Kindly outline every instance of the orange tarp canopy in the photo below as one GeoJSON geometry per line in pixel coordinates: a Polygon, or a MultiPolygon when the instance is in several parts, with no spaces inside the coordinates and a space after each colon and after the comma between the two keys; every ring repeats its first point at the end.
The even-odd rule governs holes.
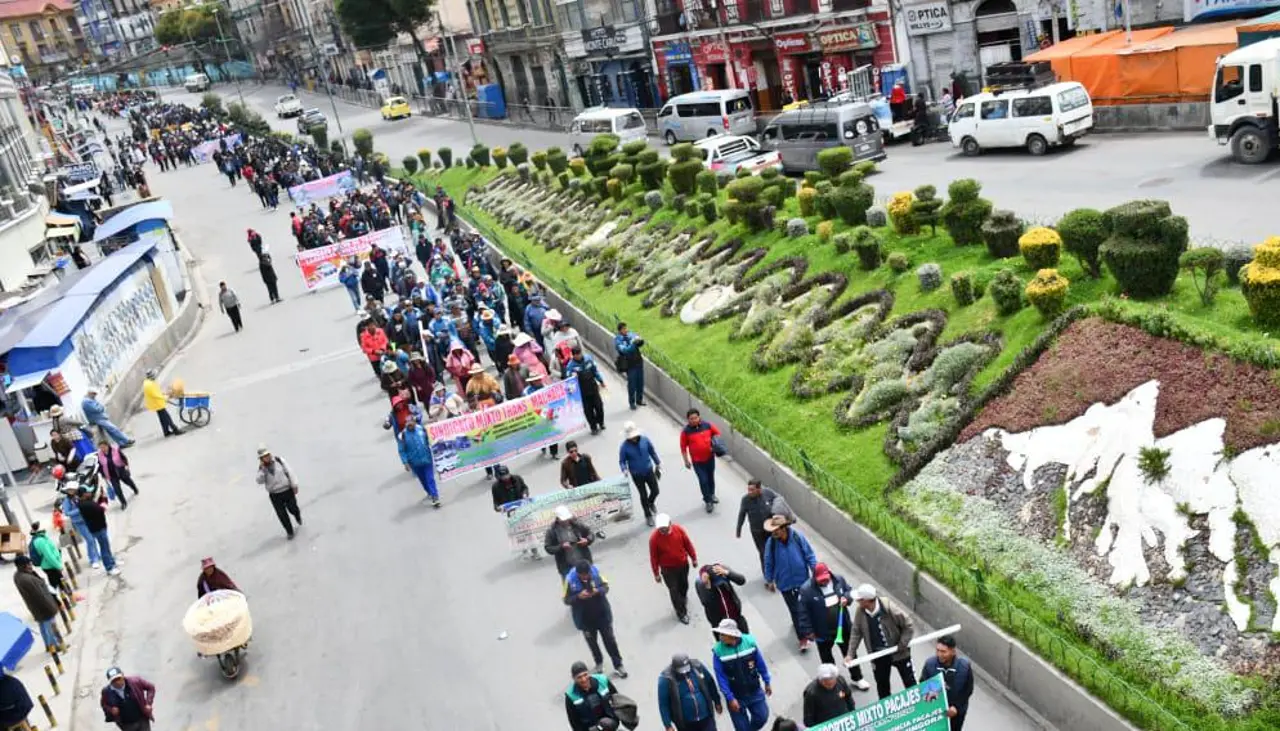
{"type": "Polygon", "coordinates": [[[1122,32],[1109,37],[1103,41],[1073,55],[1071,64],[1073,79],[1083,84],[1096,104],[1113,104],[1130,95],[1132,83],[1122,78],[1120,54],[1123,50],[1139,47],[1173,31],[1173,27],[1132,30],[1132,43],[1126,43],[1126,34],[1122,32]]]}
{"type": "Polygon", "coordinates": [[[1207,99],[1211,88],[1217,58],[1237,48],[1238,42],[1236,28],[1239,20],[1233,20],[1184,28],[1156,39],[1148,44],[1130,49],[1120,56],[1122,77],[1132,97],[1168,96],[1181,100],[1207,99]]]}
{"type": "Polygon", "coordinates": [[[1109,31],[1101,33],[1079,36],[1065,40],[1026,56],[1024,60],[1030,62],[1049,61],[1052,69],[1059,81],[1075,80],[1072,71],[1071,59],[1073,55],[1096,45],[1112,37],[1121,33],[1121,31],[1109,31]]]}

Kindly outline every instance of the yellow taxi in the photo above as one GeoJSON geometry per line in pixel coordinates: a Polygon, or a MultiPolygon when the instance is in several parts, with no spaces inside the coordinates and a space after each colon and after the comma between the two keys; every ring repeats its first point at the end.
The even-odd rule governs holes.
{"type": "Polygon", "coordinates": [[[381,115],[384,120],[403,118],[407,118],[411,116],[411,109],[408,101],[403,97],[396,96],[386,99],[381,109],[381,115]]]}

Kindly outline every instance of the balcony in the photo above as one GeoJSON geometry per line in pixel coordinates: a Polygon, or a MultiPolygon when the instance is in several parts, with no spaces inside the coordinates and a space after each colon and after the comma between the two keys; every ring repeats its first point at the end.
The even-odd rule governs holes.
{"type": "Polygon", "coordinates": [[[487,32],[482,34],[488,51],[501,53],[526,52],[535,50],[549,42],[557,42],[560,34],[552,23],[544,23],[540,25],[526,25],[515,28],[506,28],[487,32]]]}

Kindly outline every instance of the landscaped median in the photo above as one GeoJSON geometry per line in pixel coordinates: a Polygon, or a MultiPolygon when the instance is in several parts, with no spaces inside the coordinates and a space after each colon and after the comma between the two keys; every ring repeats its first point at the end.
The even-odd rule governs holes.
{"type": "Polygon", "coordinates": [[[1268,499],[1257,477],[1280,465],[1270,446],[1280,438],[1280,392],[1272,375],[1280,357],[1265,325],[1277,317],[1275,242],[1251,251],[1218,252],[1191,248],[1186,223],[1160,201],[1136,201],[1101,211],[1075,211],[1053,227],[1031,227],[985,200],[976,181],[957,181],[946,191],[895,192],[883,209],[875,205],[874,174],[836,150],[801,187],[779,175],[737,177],[707,171],[688,145],[675,147],[670,165],[640,143],[619,149],[605,137],[578,161],[552,149],[512,168],[482,150],[448,168],[426,169],[415,178],[425,187],[440,184],[461,203],[458,211],[543,280],[607,327],[622,319],[647,339],[650,359],[866,527],[1137,724],[1151,729],[1278,729],[1275,592],[1280,589],[1280,500],[1268,499]]]}

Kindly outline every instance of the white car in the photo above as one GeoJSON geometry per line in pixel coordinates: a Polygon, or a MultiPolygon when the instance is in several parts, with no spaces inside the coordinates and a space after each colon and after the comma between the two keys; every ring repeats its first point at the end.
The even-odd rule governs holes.
{"type": "Polygon", "coordinates": [[[779,151],[763,151],[760,145],[754,138],[742,135],[715,135],[692,143],[697,147],[705,151],[707,167],[718,172],[722,170],[735,173],[742,168],[756,174],[767,168],[782,169],[782,161],[779,151]]]}
{"type": "Polygon", "coordinates": [[[300,100],[294,94],[286,94],[279,97],[275,103],[274,108],[278,118],[288,118],[297,116],[301,114],[303,110],[300,100]]]}

